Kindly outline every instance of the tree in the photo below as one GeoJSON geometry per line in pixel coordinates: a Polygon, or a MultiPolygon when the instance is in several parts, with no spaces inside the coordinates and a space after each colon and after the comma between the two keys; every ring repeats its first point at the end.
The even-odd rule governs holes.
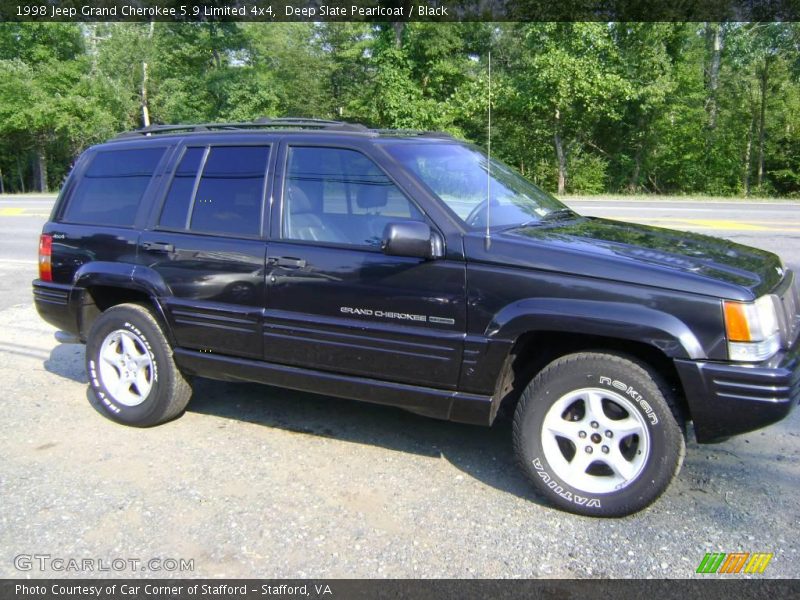
{"type": "Polygon", "coordinates": [[[369,65],[374,39],[371,26],[366,23],[328,23],[320,24],[317,34],[320,41],[319,47],[325,56],[328,67],[323,75],[327,75],[327,80],[333,114],[338,117],[352,118],[349,112],[350,105],[356,103],[369,80],[369,65]]]}
{"type": "Polygon", "coordinates": [[[245,62],[261,75],[262,79],[269,79],[275,98],[274,113],[286,116],[328,118],[334,113],[334,104],[331,92],[331,78],[332,62],[322,48],[323,42],[319,26],[312,23],[285,23],[278,27],[263,23],[249,23],[243,26],[246,52],[245,62]]]}
{"type": "Polygon", "coordinates": [[[82,32],[77,25],[56,23],[4,24],[0,29],[0,132],[17,140],[16,153],[31,156],[31,167],[25,171],[33,174],[33,189],[44,191],[61,180],[69,164],[86,145],[112,135],[117,130],[116,121],[120,105],[116,87],[111,80],[90,72],[91,63],[84,52],[82,32]],[[52,155],[60,158],[54,169],[50,168],[49,159],[52,155]]]}
{"type": "Polygon", "coordinates": [[[633,94],[631,85],[621,74],[620,58],[608,25],[601,23],[538,23],[526,25],[521,32],[523,53],[516,61],[519,67],[514,79],[520,104],[519,111],[530,112],[549,127],[556,159],[558,176],[557,191],[562,194],[566,192],[568,181],[568,162],[572,153],[587,148],[592,131],[603,121],[616,121],[620,119],[622,103],[633,94]]]}
{"type": "Polygon", "coordinates": [[[656,127],[657,121],[667,106],[670,98],[678,90],[674,72],[677,51],[685,26],[663,23],[616,23],[611,27],[620,58],[621,74],[630,85],[630,93],[622,108],[622,118],[617,121],[605,121],[600,124],[598,142],[611,163],[614,172],[611,179],[615,187],[631,192],[637,192],[643,188],[653,187],[653,183],[645,178],[658,147],[659,138],[656,127]]]}
{"type": "Polygon", "coordinates": [[[488,145],[488,53],[492,53],[492,152],[541,185],[560,192],[641,191],[675,193],[800,195],[800,25],[792,23],[236,23],[209,21],[185,23],[0,23],[0,190],[44,189],[57,185],[74,159],[87,145],[149,122],[166,123],[249,120],[265,116],[303,116],[361,121],[371,126],[445,130],[478,144],[488,145]]]}

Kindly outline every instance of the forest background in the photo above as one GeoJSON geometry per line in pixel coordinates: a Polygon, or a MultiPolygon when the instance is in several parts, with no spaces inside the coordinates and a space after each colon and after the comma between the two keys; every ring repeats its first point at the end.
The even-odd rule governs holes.
{"type": "Polygon", "coordinates": [[[374,127],[445,131],[485,147],[487,142],[488,56],[492,56],[492,152],[549,191],[562,194],[643,194],[800,197],[800,23],[251,23],[207,22],[189,23],[0,23],[0,193],[57,190],[75,159],[88,146],[146,124],[247,121],[262,117],[313,117],[359,122],[374,127]]]}

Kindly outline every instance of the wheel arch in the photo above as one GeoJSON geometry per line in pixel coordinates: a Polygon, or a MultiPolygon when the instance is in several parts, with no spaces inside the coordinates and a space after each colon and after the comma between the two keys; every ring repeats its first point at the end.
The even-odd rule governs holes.
{"type": "Polygon", "coordinates": [[[512,415],[521,394],[529,382],[550,363],[564,356],[580,352],[595,352],[617,355],[652,369],[670,390],[677,403],[677,408],[685,419],[690,419],[690,411],[674,361],[660,348],[642,341],[598,335],[589,333],[578,333],[544,329],[525,332],[518,336],[508,353],[497,381],[497,390],[493,397],[492,418],[499,413],[512,415]]]}
{"type": "Polygon", "coordinates": [[[527,332],[538,331],[558,331],[567,334],[583,334],[642,343],[656,348],[669,357],[695,360],[707,358],[706,351],[689,326],[677,317],[664,311],[637,303],[615,302],[562,298],[529,298],[510,304],[498,312],[488,325],[484,334],[487,338],[508,339],[515,340],[527,332]]]}
{"type": "Polygon", "coordinates": [[[126,303],[137,303],[146,305],[150,308],[161,326],[169,343],[174,345],[174,338],[160,299],[167,294],[168,290],[162,278],[153,270],[139,265],[96,261],[87,264],[76,272],[73,288],[73,295],[70,299],[78,319],[79,338],[84,342],[96,318],[111,307],[126,303]]]}

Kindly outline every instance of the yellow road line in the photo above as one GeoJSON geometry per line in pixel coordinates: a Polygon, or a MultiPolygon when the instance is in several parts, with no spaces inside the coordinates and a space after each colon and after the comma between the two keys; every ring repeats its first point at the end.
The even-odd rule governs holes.
{"type": "MultiPolygon", "coordinates": [[[[800,226],[794,227],[787,227],[783,224],[772,221],[755,221],[743,222],[727,219],[700,219],[673,217],[627,217],[612,219],[622,221],[630,221],[648,224],[656,224],[676,228],[687,228],[705,230],[728,231],[778,232],[783,233],[800,233],[800,226]]],[[[0,217],[48,217],[50,212],[30,212],[38,209],[19,207],[2,207],[0,211],[0,217]]]]}
{"type": "Polygon", "coordinates": [[[667,222],[681,223],[691,226],[700,227],[708,229],[729,230],[764,231],[768,231],[772,228],[750,223],[740,222],[729,220],[699,219],[677,219],[662,219],[662,221],[667,222]]]}
{"type": "Polygon", "coordinates": [[[11,216],[18,217],[45,217],[49,216],[49,213],[39,212],[30,212],[37,210],[23,207],[6,207],[4,208],[0,208],[0,217],[7,217],[11,216]]]}
{"type": "Polygon", "coordinates": [[[688,227],[696,229],[728,231],[761,231],[784,232],[800,232],[800,227],[787,227],[779,223],[767,221],[759,221],[741,222],[730,220],[698,219],[680,218],[646,218],[630,218],[631,221],[664,225],[675,227],[688,227]]]}

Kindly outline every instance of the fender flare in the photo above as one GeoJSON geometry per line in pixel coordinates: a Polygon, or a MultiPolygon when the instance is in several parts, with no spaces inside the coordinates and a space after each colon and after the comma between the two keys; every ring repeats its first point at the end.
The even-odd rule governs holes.
{"type": "Polygon", "coordinates": [[[484,334],[488,339],[516,340],[524,333],[538,331],[564,332],[599,336],[643,343],[657,348],[668,357],[693,360],[706,358],[705,350],[689,327],[675,316],[652,308],[632,303],[585,300],[561,298],[528,298],[509,304],[497,313],[487,327],[484,334]]]}
{"type": "Polygon", "coordinates": [[[153,269],[130,263],[123,263],[100,261],[95,261],[82,265],[76,272],[73,278],[73,286],[69,301],[70,308],[77,317],[79,330],[84,339],[83,312],[84,306],[88,303],[86,299],[86,290],[91,287],[98,286],[121,288],[146,294],[165,327],[165,334],[170,343],[174,343],[174,337],[160,299],[169,295],[169,289],[161,276],[153,269]]]}

